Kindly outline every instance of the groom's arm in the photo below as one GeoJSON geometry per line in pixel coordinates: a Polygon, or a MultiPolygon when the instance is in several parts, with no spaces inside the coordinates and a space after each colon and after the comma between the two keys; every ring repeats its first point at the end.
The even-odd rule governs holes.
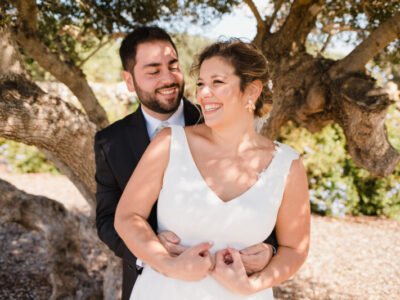
{"type": "Polygon", "coordinates": [[[274,256],[279,246],[277,242],[275,230],[275,226],[272,232],[268,238],[263,242],[266,244],[267,244],[272,247],[273,254],[274,256]]]}
{"type": "Polygon", "coordinates": [[[275,228],[269,237],[262,243],[254,245],[240,251],[239,252],[241,256],[242,261],[248,275],[258,272],[264,269],[269,263],[272,258],[275,254],[277,250],[278,246],[275,233],[275,228]]]}
{"type": "Polygon", "coordinates": [[[114,227],[114,218],[117,205],[121,196],[122,192],[118,184],[108,163],[98,134],[96,134],[94,147],[96,163],[96,172],[95,176],[96,184],[96,224],[98,236],[115,254],[117,256],[122,258],[132,265],[136,265],[136,257],[131,253],[117,233],[114,227]]]}

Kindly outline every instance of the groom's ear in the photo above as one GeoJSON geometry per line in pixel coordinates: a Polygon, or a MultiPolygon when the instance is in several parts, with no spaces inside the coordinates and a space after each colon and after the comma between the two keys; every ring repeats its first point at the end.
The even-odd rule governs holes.
{"type": "Polygon", "coordinates": [[[132,74],[128,71],[124,71],[126,70],[122,71],[122,76],[126,84],[127,88],[129,92],[135,92],[135,88],[133,82],[133,78],[132,74]]]}

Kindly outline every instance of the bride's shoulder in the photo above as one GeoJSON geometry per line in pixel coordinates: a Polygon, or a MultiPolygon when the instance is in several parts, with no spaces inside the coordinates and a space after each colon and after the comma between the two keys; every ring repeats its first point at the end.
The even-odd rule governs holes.
{"type": "Polygon", "coordinates": [[[188,136],[197,137],[204,137],[208,136],[210,129],[204,124],[195,124],[197,125],[187,126],[185,128],[185,132],[188,136]]]}
{"type": "Polygon", "coordinates": [[[275,140],[273,142],[276,146],[275,148],[277,152],[283,154],[284,156],[289,158],[293,160],[297,160],[300,156],[300,155],[295,149],[288,145],[275,140]]]}
{"type": "Polygon", "coordinates": [[[148,148],[153,149],[153,148],[158,149],[169,149],[169,146],[171,138],[172,131],[171,127],[165,127],[167,128],[163,128],[160,132],[158,132],[154,138],[150,143],[148,147],[148,148]]]}

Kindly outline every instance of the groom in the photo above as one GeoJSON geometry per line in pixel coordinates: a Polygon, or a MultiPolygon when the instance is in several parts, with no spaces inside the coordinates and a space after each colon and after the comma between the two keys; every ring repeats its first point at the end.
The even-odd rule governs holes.
{"type": "MultiPolygon", "coordinates": [[[[126,36],[121,45],[120,52],[121,59],[124,70],[122,76],[130,92],[136,92],[141,104],[135,112],[105,128],[97,133],[95,137],[96,175],[97,188],[96,197],[97,202],[96,215],[96,224],[99,237],[115,254],[123,259],[123,273],[122,300],[129,299],[133,285],[141,269],[141,263],[129,250],[114,229],[114,217],[117,204],[125,187],[147,146],[160,129],[168,125],[179,125],[183,126],[192,125],[203,122],[199,108],[183,97],[184,87],[183,75],[180,69],[176,47],[168,34],[162,29],[155,27],[141,27],[126,36]]],[[[264,268],[269,261],[277,244],[273,235],[267,239],[268,244],[255,245],[242,251],[242,259],[248,273],[259,271],[264,268]]],[[[179,238],[170,232],[161,232],[158,237],[171,255],[179,255],[185,248],[179,245],[179,238]]],[[[154,231],[157,232],[156,205],[152,210],[148,220],[154,231]]]]}

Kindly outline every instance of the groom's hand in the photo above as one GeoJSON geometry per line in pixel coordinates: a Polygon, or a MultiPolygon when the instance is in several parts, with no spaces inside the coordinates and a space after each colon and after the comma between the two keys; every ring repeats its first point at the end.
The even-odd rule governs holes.
{"type": "Polygon", "coordinates": [[[271,245],[263,243],[261,243],[249,247],[245,249],[240,251],[241,258],[247,274],[250,275],[256,272],[263,270],[267,265],[271,259],[273,255],[273,251],[271,245]]]}
{"type": "Polygon", "coordinates": [[[180,240],[180,238],[172,232],[170,231],[163,231],[158,234],[158,236],[159,240],[166,249],[170,255],[174,257],[179,255],[187,249],[188,248],[180,245],[179,246],[180,240]]]}

